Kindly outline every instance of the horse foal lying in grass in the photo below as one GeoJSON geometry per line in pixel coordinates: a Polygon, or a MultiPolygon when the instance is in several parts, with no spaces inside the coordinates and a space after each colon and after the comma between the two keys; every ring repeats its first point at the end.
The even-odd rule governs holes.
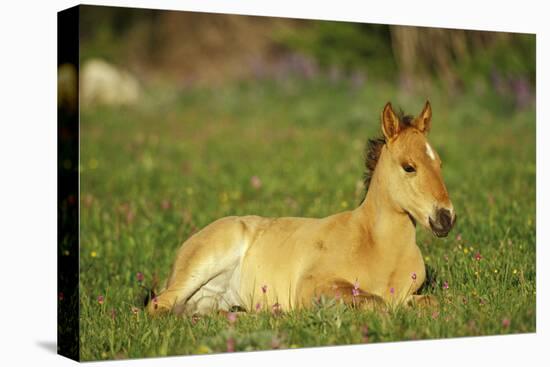
{"type": "Polygon", "coordinates": [[[168,312],[203,313],[220,310],[264,308],[275,304],[283,310],[310,307],[318,296],[338,297],[344,302],[356,305],[373,301],[394,305],[405,302],[425,300],[424,296],[415,294],[424,282],[426,274],[421,252],[416,243],[416,222],[427,228],[439,237],[446,236],[455,223],[456,216],[441,174],[441,160],[427,139],[432,117],[431,107],[428,101],[418,117],[398,116],[388,102],[381,113],[382,138],[370,140],[366,160],[366,197],[357,208],[320,219],[295,217],[267,218],[256,216],[228,217],[217,220],[190,237],[178,251],[164,290],[148,302],[147,310],[151,316],[168,312]]]}

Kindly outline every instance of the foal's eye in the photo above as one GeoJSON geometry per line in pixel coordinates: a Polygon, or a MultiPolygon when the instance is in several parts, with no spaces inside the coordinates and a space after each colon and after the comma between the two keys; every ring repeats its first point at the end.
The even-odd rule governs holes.
{"type": "Polygon", "coordinates": [[[412,173],[417,171],[416,170],[415,167],[409,164],[403,164],[402,168],[408,173],[412,173]]]}

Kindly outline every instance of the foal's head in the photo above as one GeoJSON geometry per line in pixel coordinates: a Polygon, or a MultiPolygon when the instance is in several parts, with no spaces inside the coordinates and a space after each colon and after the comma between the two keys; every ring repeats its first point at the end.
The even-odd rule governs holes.
{"type": "Polygon", "coordinates": [[[382,114],[382,131],[384,135],[385,144],[380,147],[380,154],[384,154],[382,173],[381,179],[388,190],[390,199],[397,208],[404,211],[415,220],[431,230],[437,237],[443,237],[447,235],[455,223],[456,216],[441,174],[441,161],[439,156],[427,140],[427,134],[430,128],[432,113],[430,103],[426,102],[424,109],[417,117],[401,116],[396,115],[390,103],[386,104],[382,114]]]}

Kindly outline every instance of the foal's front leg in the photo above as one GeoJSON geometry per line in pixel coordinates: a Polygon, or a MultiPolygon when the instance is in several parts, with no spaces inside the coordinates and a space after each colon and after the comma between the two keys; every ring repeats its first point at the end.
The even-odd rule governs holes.
{"type": "Polygon", "coordinates": [[[381,307],[385,307],[386,303],[382,297],[365,291],[361,289],[357,286],[345,280],[336,279],[336,280],[325,281],[320,284],[315,284],[315,279],[310,277],[311,281],[305,281],[300,289],[302,304],[307,307],[319,297],[322,296],[327,296],[339,300],[353,307],[367,309],[377,309],[381,307]]]}

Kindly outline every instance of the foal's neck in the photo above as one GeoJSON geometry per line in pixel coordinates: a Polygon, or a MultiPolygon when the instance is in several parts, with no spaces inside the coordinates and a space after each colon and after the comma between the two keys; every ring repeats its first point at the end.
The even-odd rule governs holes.
{"type": "Polygon", "coordinates": [[[359,225],[363,226],[369,234],[371,245],[382,247],[390,246],[395,248],[412,244],[416,244],[416,233],[415,226],[407,213],[402,209],[396,206],[392,200],[386,184],[383,179],[383,167],[377,167],[371,180],[365,199],[361,205],[354,210],[354,215],[358,220],[359,225]]]}

